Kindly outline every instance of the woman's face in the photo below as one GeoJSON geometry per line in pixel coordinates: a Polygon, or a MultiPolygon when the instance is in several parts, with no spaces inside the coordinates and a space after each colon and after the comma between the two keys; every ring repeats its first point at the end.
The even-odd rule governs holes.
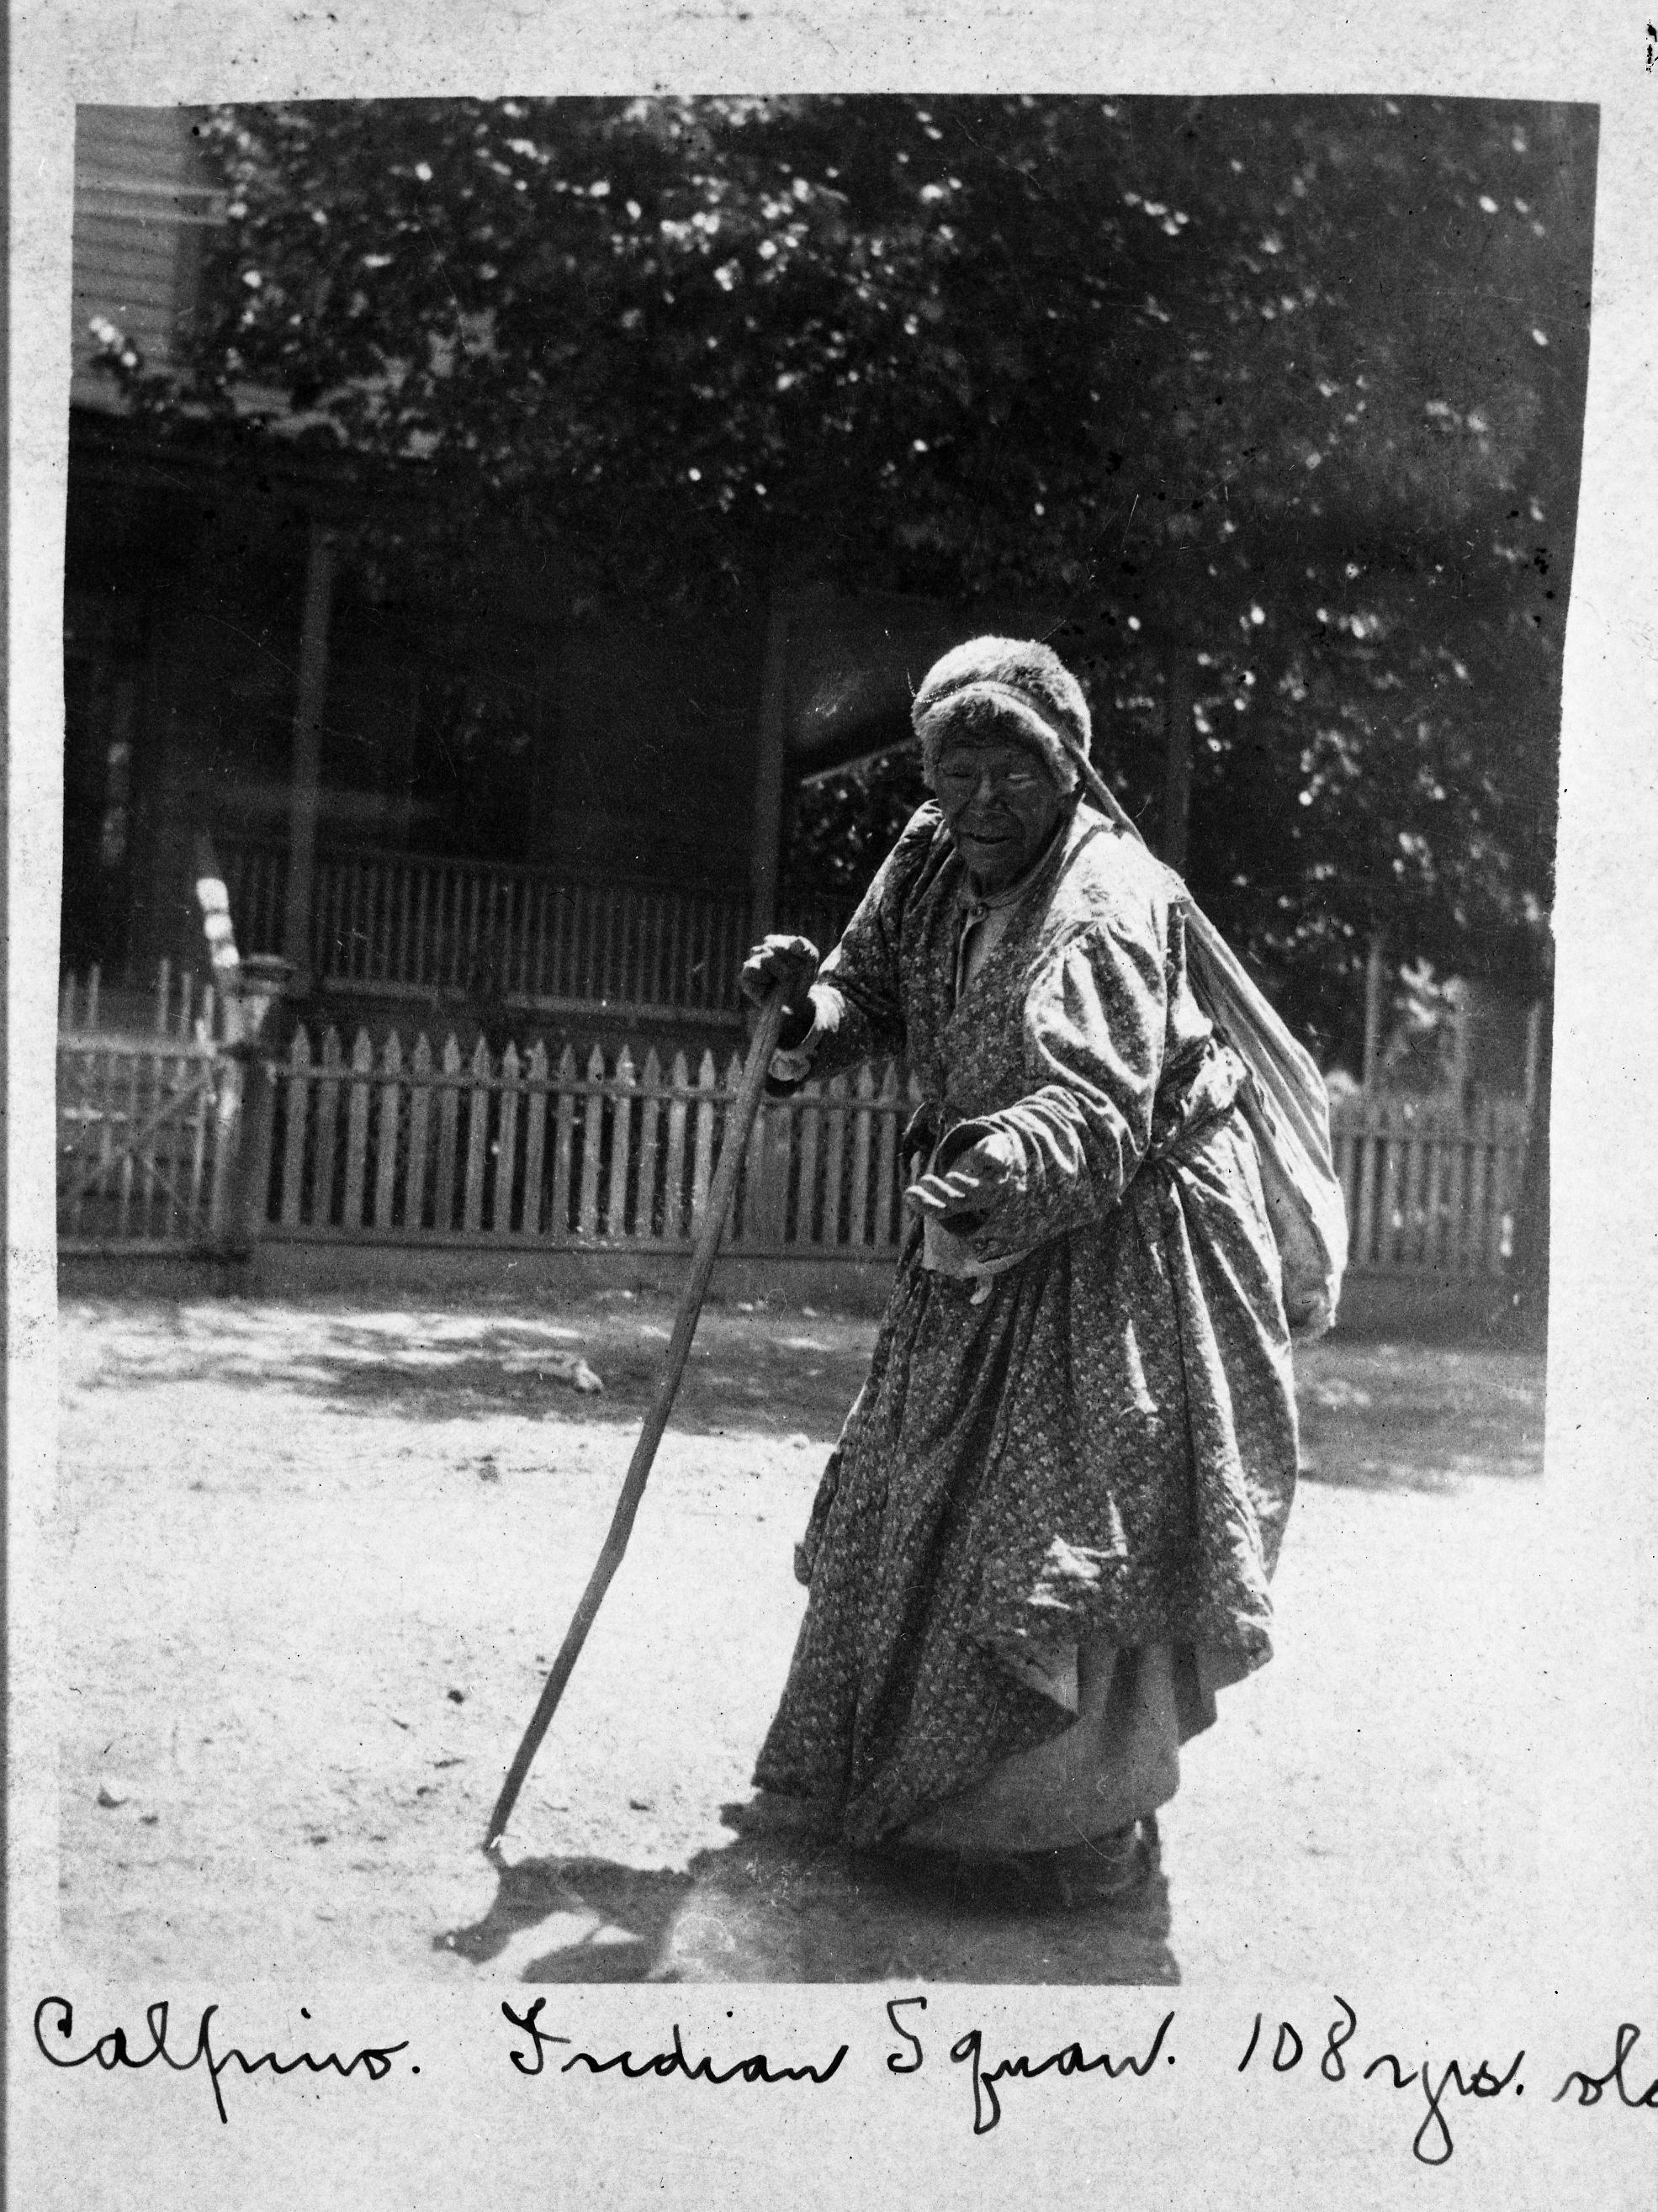
{"type": "Polygon", "coordinates": [[[934,777],[934,796],[971,878],[983,890],[996,890],[1014,881],[1031,866],[1052,835],[1063,810],[1064,798],[1038,754],[1016,741],[990,737],[981,740],[951,742],[940,756],[934,777]]]}

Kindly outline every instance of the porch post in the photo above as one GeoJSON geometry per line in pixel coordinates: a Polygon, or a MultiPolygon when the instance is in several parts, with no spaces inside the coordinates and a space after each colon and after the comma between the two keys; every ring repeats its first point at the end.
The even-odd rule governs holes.
{"type": "Polygon", "coordinates": [[[319,807],[320,723],[325,702],[329,637],[336,559],[336,542],[331,533],[313,520],[309,532],[303,617],[301,634],[288,811],[288,867],[282,946],[283,956],[292,965],[298,989],[303,994],[312,984],[311,916],[319,807]]]}
{"type": "Polygon", "coordinates": [[[756,940],[774,929],[776,915],[784,775],[784,738],[786,717],[790,608],[784,593],[773,594],[768,617],[758,720],[750,851],[750,939],[756,940]]]}

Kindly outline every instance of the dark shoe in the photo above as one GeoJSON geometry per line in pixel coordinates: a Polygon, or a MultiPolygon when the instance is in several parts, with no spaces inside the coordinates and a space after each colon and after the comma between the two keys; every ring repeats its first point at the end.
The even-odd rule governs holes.
{"type": "Polygon", "coordinates": [[[901,1845],[887,1849],[886,1863],[934,1886],[947,1884],[951,1904],[963,1909],[1022,1913],[1085,1910],[1126,1901],[1142,1891],[1157,1863],[1157,1832],[1155,1819],[1149,1816],[1110,1832],[1056,1850],[1012,1853],[979,1859],[901,1845]]]}

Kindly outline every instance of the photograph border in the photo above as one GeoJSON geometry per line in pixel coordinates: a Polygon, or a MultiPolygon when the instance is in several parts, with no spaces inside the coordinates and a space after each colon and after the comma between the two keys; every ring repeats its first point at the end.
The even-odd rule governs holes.
{"type": "MultiPolygon", "coordinates": [[[[1108,2168],[1127,2188],[1197,2203],[1396,2203],[1412,2183],[1410,2125],[1379,2094],[1239,2087],[1240,2029],[1297,2017],[1321,2045],[1340,1995],[1423,2055],[1537,2054],[1533,2102],[1459,2117],[1459,2155],[1436,2183],[1462,2202],[1631,2206],[1658,2176],[1658,2113],[1550,2102],[1570,2068],[1600,2070],[1622,2021],[1648,2038],[1628,2072],[1637,2092],[1658,2072],[1658,1850],[1647,1810],[1658,1775],[1658,1489],[1650,1415],[1658,1216],[1643,1071],[1658,1043],[1645,951],[1656,902],[1658,630],[1643,580],[1658,573],[1650,209],[1658,205],[1658,86],[1643,18],[1521,4],[1503,26],[1448,6],[1401,10],[1383,27],[1298,6],[1209,9],[1174,32],[1120,7],[1048,4],[963,22],[944,9],[108,8],[82,0],[12,24],[7,901],[7,1595],[9,1648],[6,2126],[15,2202],[663,2202],[664,2185],[734,2207],[781,2191],[836,2204],[899,2183],[918,2202],[956,2202],[1025,2185],[1067,2197],[1108,2168]],[[916,2080],[888,2007],[895,1989],[562,1989],[547,2009],[592,2050],[742,2047],[821,2060],[851,2047],[839,2084],[811,2092],[525,2080],[499,2000],[523,1990],[348,1985],[325,1993],[343,2047],[404,2038],[422,2052],[422,2075],[399,2069],[382,2089],[283,2097],[282,2084],[250,2082],[224,2124],[203,2084],[46,2071],[31,2020],[38,1999],[64,1986],[55,1933],[53,1032],[61,804],[61,592],[73,106],[479,91],[987,87],[1135,92],[1413,92],[1594,101],[1601,113],[1588,402],[1564,665],[1546,1474],[1534,1510],[1546,1607],[1535,1629],[1537,1693],[1513,1717],[1535,1744],[1546,1814],[1539,1841],[1538,1922],[1473,1991],[1435,1987],[1429,1954],[1416,1977],[1368,1974],[1361,1936],[1352,1954],[1260,1990],[931,1990],[927,2061],[916,2080]],[[1171,2003],[1181,2025],[1179,2095],[1052,2086],[1008,2098],[1008,2123],[985,2139],[949,2045],[982,2030],[984,2049],[1139,2048],[1171,2003]]],[[[325,2009],[276,1972],[238,1990],[102,1988],[75,1970],[86,2018],[137,2027],[145,2003],[217,2004],[258,2051],[291,2035],[301,2005],[325,2009]]]]}

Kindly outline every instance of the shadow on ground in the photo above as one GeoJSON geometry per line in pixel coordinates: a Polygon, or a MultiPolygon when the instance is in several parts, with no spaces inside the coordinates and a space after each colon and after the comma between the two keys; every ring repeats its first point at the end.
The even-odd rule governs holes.
{"type": "Polygon", "coordinates": [[[1545,1431],[1545,1372],[1543,1354],[1526,1349],[1332,1342],[1303,1348],[1296,1360],[1304,1480],[1330,1487],[1448,1494],[1471,1476],[1533,1480],[1542,1476],[1545,1431]]]}
{"type": "MultiPolygon", "coordinates": [[[[225,1300],[198,1304],[101,1300],[65,1304],[65,1317],[97,1336],[97,1364],[74,1379],[85,1389],[124,1389],[164,1383],[280,1389],[325,1401],[331,1410],[438,1421],[505,1414],[553,1422],[638,1418],[654,1394],[675,1314],[671,1301],[572,1304],[556,1322],[519,1311],[349,1309],[225,1300]],[[580,1362],[598,1376],[603,1389],[587,1395],[574,1379],[580,1362]]],[[[845,1317],[804,1318],[797,1312],[705,1310],[674,1413],[675,1427],[689,1433],[720,1434],[734,1428],[834,1439],[866,1371],[873,1326],[845,1317]]]]}
{"type": "MultiPolygon", "coordinates": [[[[604,1293],[560,1306],[556,1316],[475,1300],[463,1310],[384,1309],[352,1302],[72,1300],[64,1306],[73,1382],[89,1392],[170,1383],[285,1389],[340,1412],[438,1422],[507,1415],[553,1425],[635,1420],[657,1387],[675,1310],[670,1299],[604,1293]],[[586,1395],[576,1381],[583,1362],[604,1388],[586,1395]]],[[[1540,1352],[1501,1347],[1404,1345],[1333,1339],[1297,1352],[1305,1479],[1324,1486],[1448,1493],[1471,1476],[1528,1480],[1542,1474],[1545,1363],[1540,1352]]],[[[831,1442],[865,1376],[875,1330],[868,1321],[776,1308],[708,1308],[673,1413],[674,1428],[689,1435],[794,1434],[831,1442]]]]}
{"type": "Polygon", "coordinates": [[[635,1869],[598,1858],[528,1858],[499,1867],[497,1894],[480,1921],[437,1936],[434,1945],[513,1979],[544,1984],[735,1981],[859,1983],[899,1979],[1067,1984],[1171,1985],[1181,1978],[1169,1944],[1170,1914],[1167,1881],[1156,1870],[1128,1899],[1066,1910],[1035,1899],[1011,1875],[973,1876],[946,1866],[920,1869],[750,1826],[750,1808],[726,1806],[721,1816],[739,1832],[730,1844],[697,1855],[685,1872],[635,1869]]]}

